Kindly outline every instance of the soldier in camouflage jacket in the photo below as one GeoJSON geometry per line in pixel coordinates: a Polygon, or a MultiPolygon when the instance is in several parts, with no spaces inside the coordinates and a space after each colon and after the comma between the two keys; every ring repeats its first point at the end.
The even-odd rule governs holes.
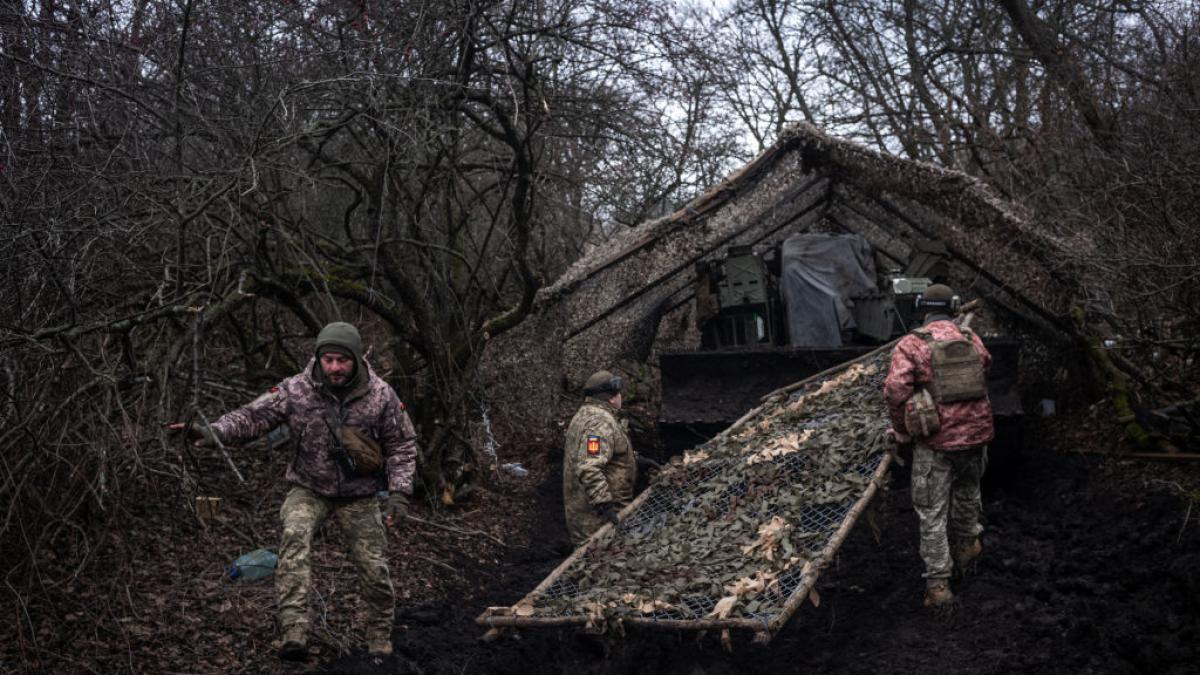
{"type": "MultiPolygon", "coordinates": [[[[981,552],[982,510],[980,483],[987,461],[987,444],[994,436],[991,404],[985,392],[978,398],[935,403],[940,428],[930,436],[913,438],[906,426],[905,409],[919,389],[929,387],[935,378],[931,342],[964,339],[965,335],[951,319],[950,312],[957,298],[949,287],[935,283],[924,292],[919,303],[927,309],[923,328],[924,336],[911,333],[900,340],[894,348],[884,389],[896,441],[914,443],[911,488],[913,504],[918,515],[920,535],[920,553],[925,564],[925,606],[939,610],[951,607],[955,600],[948,581],[955,569],[962,573],[981,552]]],[[[984,375],[990,369],[991,357],[979,337],[971,332],[970,339],[982,365],[984,375]]]]}
{"type": "Polygon", "coordinates": [[[375,374],[364,360],[360,366],[365,376],[356,379],[353,386],[340,399],[324,381],[314,357],[304,371],[284,380],[256,400],[223,416],[211,426],[223,441],[238,443],[257,438],[281,424],[287,424],[296,441],[297,452],[286,469],[286,480],[329,498],[374,496],[381,489],[411,495],[416,454],[415,431],[403,405],[392,388],[375,374]],[[347,474],[334,459],[335,438],[330,429],[340,417],[341,425],[359,427],[376,440],[383,449],[386,470],[384,475],[357,476],[347,474]]]}
{"type": "Polygon", "coordinates": [[[587,398],[570,422],[565,436],[563,484],[565,516],[572,543],[577,547],[606,522],[616,523],[618,511],[632,501],[634,485],[637,477],[637,458],[632,448],[624,422],[617,418],[622,401],[620,378],[606,371],[598,371],[587,380],[584,391],[587,398]]]}
{"type": "Polygon", "coordinates": [[[415,429],[394,390],[374,373],[363,357],[360,334],[352,325],[336,321],[323,328],[316,341],[313,357],[302,372],[288,378],[252,402],[221,417],[209,428],[191,428],[188,432],[201,437],[197,444],[212,444],[215,438],[223,443],[239,444],[261,436],[285,423],[296,440],[296,451],[286,470],[286,479],[292,486],[280,511],[283,533],[276,576],[280,624],[285,635],[279,656],[296,661],[307,657],[308,593],[311,582],[311,541],[316,531],[329,516],[338,523],[361,578],[368,611],[367,642],[372,654],[388,654],[394,610],[393,592],[384,550],[386,537],[376,492],[390,490],[387,506],[390,521],[404,514],[412,486],[417,451],[415,429]],[[355,427],[382,448],[383,466],[379,472],[361,476],[337,458],[341,427],[355,427]]]}

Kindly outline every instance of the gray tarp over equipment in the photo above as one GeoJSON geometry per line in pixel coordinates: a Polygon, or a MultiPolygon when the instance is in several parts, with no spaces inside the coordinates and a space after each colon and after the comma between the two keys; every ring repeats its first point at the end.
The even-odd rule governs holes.
{"type": "Polygon", "coordinates": [[[782,247],[782,288],[787,310],[790,345],[797,347],[842,347],[842,331],[856,328],[851,309],[852,297],[868,295],[877,292],[874,262],[870,245],[863,236],[855,234],[841,235],[808,233],[795,235],[785,240],[782,247]]]}

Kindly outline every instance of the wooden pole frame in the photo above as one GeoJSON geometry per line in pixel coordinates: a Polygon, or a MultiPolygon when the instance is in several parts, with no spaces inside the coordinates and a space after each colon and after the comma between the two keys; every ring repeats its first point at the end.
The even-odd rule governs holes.
{"type": "MultiPolygon", "coordinates": [[[[758,643],[767,643],[801,606],[859,518],[874,497],[890,467],[892,455],[884,454],[868,485],[842,521],[839,527],[817,557],[801,585],[792,592],[779,613],[770,621],[743,618],[727,619],[657,619],[636,616],[620,617],[622,623],[639,627],[663,630],[693,630],[734,629],[754,631],[758,643]]],[[[556,627],[585,626],[589,620],[587,615],[543,617],[497,614],[496,609],[509,610],[509,608],[489,608],[475,619],[476,624],[487,628],[556,627]]],[[[542,592],[553,584],[590,546],[604,538],[613,526],[606,523],[517,604],[530,603],[542,592]]],[[[624,519],[642,505],[652,492],[650,487],[622,511],[620,517],[624,519]]]]}
{"type": "MultiPolygon", "coordinates": [[[[767,644],[797,610],[808,596],[820,576],[878,490],[891,465],[892,455],[884,454],[869,483],[813,564],[803,583],[790,594],[779,614],[769,621],[743,618],[727,619],[658,619],[634,616],[618,618],[622,623],[639,627],[666,630],[740,629],[754,632],[758,643],[767,644]]],[[[582,627],[589,622],[587,615],[542,617],[532,616],[519,616],[509,613],[510,607],[485,609],[475,620],[476,624],[487,628],[554,627],[582,627]]],[[[605,538],[614,526],[607,523],[592,535],[533,590],[515,604],[531,603],[549,587],[594,544],[605,538]]],[[[624,520],[648,500],[653,490],[652,485],[620,512],[619,519],[624,520]]]]}

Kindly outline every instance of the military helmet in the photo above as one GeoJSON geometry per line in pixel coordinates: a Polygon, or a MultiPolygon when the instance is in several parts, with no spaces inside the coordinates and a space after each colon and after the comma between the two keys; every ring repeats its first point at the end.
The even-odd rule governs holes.
{"type": "Polygon", "coordinates": [[[916,299],[916,307],[921,310],[932,311],[952,311],[958,308],[960,299],[949,286],[942,284],[932,284],[916,299]]]}
{"type": "Polygon", "coordinates": [[[601,396],[606,394],[610,396],[620,392],[622,387],[622,378],[606,370],[600,370],[592,374],[585,382],[583,392],[587,396],[601,396]]]}

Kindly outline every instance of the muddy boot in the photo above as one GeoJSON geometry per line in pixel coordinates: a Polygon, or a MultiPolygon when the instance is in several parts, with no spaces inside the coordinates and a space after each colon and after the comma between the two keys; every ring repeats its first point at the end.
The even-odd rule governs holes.
{"type": "Polygon", "coordinates": [[[938,612],[947,612],[953,609],[955,599],[950,587],[948,580],[942,579],[931,579],[927,581],[927,585],[924,597],[924,607],[932,609],[938,612]]]}
{"type": "Polygon", "coordinates": [[[955,562],[955,570],[959,576],[963,576],[974,571],[977,560],[982,551],[982,545],[980,540],[976,537],[971,543],[963,545],[957,549],[954,556],[955,562]]]}
{"type": "Polygon", "coordinates": [[[308,651],[306,633],[305,628],[298,626],[294,626],[287,629],[284,633],[283,642],[279,650],[279,658],[291,661],[302,661],[307,659],[309,655],[308,651]]]}
{"type": "Polygon", "coordinates": [[[367,635],[367,645],[368,653],[372,656],[390,656],[393,652],[393,648],[390,631],[382,629],[369,629],[367,635]]]}

